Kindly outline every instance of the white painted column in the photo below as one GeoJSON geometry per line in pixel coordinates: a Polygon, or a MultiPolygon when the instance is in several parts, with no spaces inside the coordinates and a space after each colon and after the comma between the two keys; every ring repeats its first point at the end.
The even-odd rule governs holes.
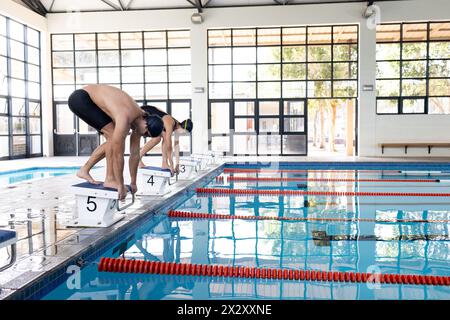
{"type": "Polygon", "coordinates": [[[192,140],[193,153],[202,153],[208,150],[208,116],[207,83],[207,74],[208,70],[207,61],[207,29],[205,25],[201,24],[199,25],[193,24],[191,28],[191,72],[192,94],[192,119],[193,123],[192,140]],[[194,88],[204,88],[204,93],[196,93],[194,88]]]}

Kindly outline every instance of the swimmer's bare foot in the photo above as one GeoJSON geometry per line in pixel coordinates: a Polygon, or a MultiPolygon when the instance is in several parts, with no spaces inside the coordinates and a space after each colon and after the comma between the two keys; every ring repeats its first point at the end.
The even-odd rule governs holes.
{"type": "Polygon", "coordinates": [[[76,176],[87,181],[92,184],[96,184],[97,185],[102,183],[99,181],[94,180],[87,170],[84,170],[82,167],[76,174],[76,176]]]}
{"type": "Polygon", "coordinates": [[[141,161],[139,164],[139,168],[144,168],[146,165],[141,161]]]}
{"type": "Polygon", "coordinates": [[[104,187],[115,189],[117,190],[117,184],[116,182],[111,180],[106,180],[105,178],[105,182],[103,184],[104,187]]]}

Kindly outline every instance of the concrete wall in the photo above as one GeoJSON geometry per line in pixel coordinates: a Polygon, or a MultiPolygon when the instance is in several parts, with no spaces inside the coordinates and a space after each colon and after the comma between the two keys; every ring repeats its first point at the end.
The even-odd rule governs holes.
{"type": "MultiPolygon", "coordinates": [[[[275,26],[356,23],[360,25],[359,79],[360,81],[358,131],[359,155],[364,156],[382,155],[377,143],[388,140],[450,140],[450,115],[375,115],[375,91],[362,91],[363,85],[375,85],[376,64],[375,59],[375,30],[367,26],[366,21],[362,16],[366,3],[358,3],[252,7],[204,9],[205,22],[200,25],[191,24],[190,17],[196,10],[187,9],[181,10],[160,10],[90,13],[69,13],[47,14],[48,33],[81,32],[126,31],[187,28],[191,29],[192,67],[192,87],[205,87],[205,93],[192,93],[193,119],[195,125],[193,136],[194,153],[204,151],[207,147],[207,29],[216,27],[275,26]]],[[[412,0],[408,1],[383,2],[377,3],[381,10],[381,22],[444,20],[450,20],[450,0],[412,0]]],[[[450,156],[450,149],[435,149],[432,154],[450,156]]],[[[427,155],[427,150],[412,149],[409,155],[427,155]]],[[[386,150],[385,155],[403,155],[403,150],[386,150]]]]}

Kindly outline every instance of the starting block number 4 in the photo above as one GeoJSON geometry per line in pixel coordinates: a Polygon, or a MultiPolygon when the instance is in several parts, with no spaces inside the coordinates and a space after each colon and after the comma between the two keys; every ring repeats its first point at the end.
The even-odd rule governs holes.
{"type": "Polygon", "coordinates": [[[147,166],[139,169],[138,190],[138,195],[162,195],[168,192],[166,189],[170,184],[170,180],[171,174],[170,169],[164,169],[156,167],[147,166]]]}

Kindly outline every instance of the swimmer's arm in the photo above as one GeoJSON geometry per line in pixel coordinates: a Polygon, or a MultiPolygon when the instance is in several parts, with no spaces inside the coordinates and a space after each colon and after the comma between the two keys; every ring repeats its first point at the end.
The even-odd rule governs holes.
{"type": "Polygon", "coordinates": [[[118,187],[122,187],[124,184],[123,172],[124,166],[124,158],[125,140],[130,129],[130,126],[127,121],[116,122],[114,131],[112,136],[111,143],[111,151],[112,159],[114,164],[113,166],[114,176],[118,185],[118,187]]]}
{"type": "Polygon", "coordinates": [[[180,152],[179,139],[179,135],[176,133],[175,132],[174,151],[176,159],[176,166],[180,165],[179,164],[180,152]]]}
{"type": "Polygon", "coordinates": [[[171,129],[173,128],[170,128],[165,131],[163,136],[164,140],[163,146],[165,150],[162,151],[165,152],[165,153],[168,164],[171,169],[173,169],[173,159],[172,150],[173,152],[172,145],[172,138],[171,138],[173,130],[171,129]]]}
{"type": "Polygon", "coordinates": [[[136,184],[137,170],[140,159],[140,135],[133,131],[131,135],[130,136],[130,151],[129,164],[129,168],[131,180],[131,184],[136,184]]]}

